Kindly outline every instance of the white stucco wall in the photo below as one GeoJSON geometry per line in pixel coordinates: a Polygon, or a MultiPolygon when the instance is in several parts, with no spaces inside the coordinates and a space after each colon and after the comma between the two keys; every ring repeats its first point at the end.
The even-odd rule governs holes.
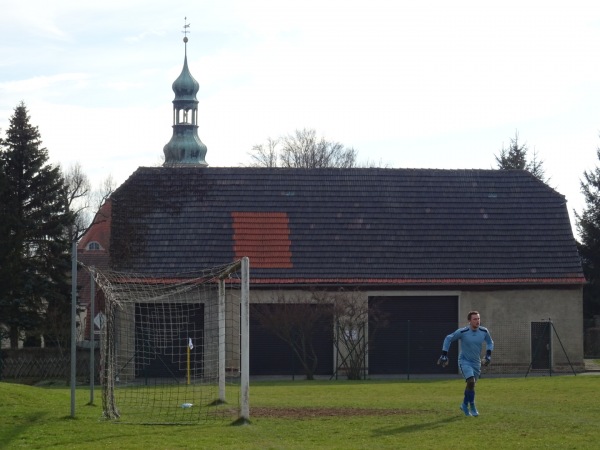
{"type": "MultiPolygon", "coordinates": [[[[567,372],[571,370],[570,363],[577,372],[583,370],[583,303],[582,286],[570,288],[532,289],[474,289],[439,291],[431,290],[363,291],[364,301],[368,302],[369,296],[457,296],[459,313],[457,318],[448,318],[449,323],[456,319],[456,327],[467,326],[467,313],[472,310],[478,310],[482,317],[482,325],[489,329],[495,342],[495,347],[492,366],[487,370],[491,373],[520,373],[528,370],[534,356],[533,346],[538,352],[547,351],[532,345],[531,327],[533,322],[552,322],[551,335],[553,370],[567,372]]],[[[287,298],[310,299],[310,293],[302,290],[284,291],[251,290],[251,303],[272,302],[282,294],[287,298]]]]}
{"type": "Polygon", "coordinates": [[[531,361],[532,356],[531,341],[531,322],[552,322],[553,327],[551,335],[553,362],[556,370],[569,369],[569,361],[580,371],[583,367],[583,301],[582,286],[568,289],[542,289],[467,291],[462,291],[459,300],[459,312],[463,324],[467,323],[466,317],[469,311],[476,310],[480,312],[482,319],[482,325],[489,328],[496,345],[494,362],[504,360],[508,365],[515,361],[531,361]]]}

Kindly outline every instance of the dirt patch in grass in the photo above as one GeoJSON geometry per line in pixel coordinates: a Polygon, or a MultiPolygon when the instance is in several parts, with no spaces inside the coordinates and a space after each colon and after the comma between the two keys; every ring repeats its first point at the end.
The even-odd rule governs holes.
{"type": "Polygon", "coordinates": [[[252,407],[250,413],[251,417],[256,418],[274,418],[297,419],[308,419],[318,417],[344,417],[367,416],[393,416],[412,415],[425,413],[426,411],[417,410],[393,409],[348,408],[308,407],[300,408],[252,407]]]}

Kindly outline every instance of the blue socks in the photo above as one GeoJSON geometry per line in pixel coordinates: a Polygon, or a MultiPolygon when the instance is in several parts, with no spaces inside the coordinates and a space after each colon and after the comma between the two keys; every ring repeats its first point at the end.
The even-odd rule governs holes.
{"type": "Polygon", "coordinates": [[[474,390],[465,390],[464,393],[464,399],[463,403],[466,404],[470,404],[468,403],[474,404],[475,392],[474,390]]]}

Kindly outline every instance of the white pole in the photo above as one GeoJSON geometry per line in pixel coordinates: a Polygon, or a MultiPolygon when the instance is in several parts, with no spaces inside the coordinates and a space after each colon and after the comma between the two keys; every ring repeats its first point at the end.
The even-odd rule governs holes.
{"type": "Polygon", "coordinates": [[[219,279],[218,306],[218,369],[219,391],[219,401],[223,403],[226,401],[225,385],[226,377],[225,369],[226,351],[225,315],[225,282],[223,279],[219,279]]]}
{"type": "Polygon", "coordinates": [[[71,300],[71,365],[70,370],[71,406],[71,417],[75,418],[75,403],[76,371],[76,312],[77,282],[77,243],[75,239],[72,240],[72,266],[71,275],[72,279],[71,300]]]}
{"type": "Polygon", "coordinates": [[[94,322],[95,308],[95,280],[94,276],[95,268],[92,266],[90,269],[90,335],[89,339],[90,341],[90,399],[89,404],[94,405],[95,360],[95,326],[94,322]]]}
{"type": "Polygon", "coordinates": [[[243,257],[241,267],[242,274],[241,281],[242,284],[241,289],[241,394],[241,419],[248,422],[250,417],[249,404],[249,316],[249,258],[243,257]]]}
{"type": "Polygon", "coordinates": [[[553,322],[551,318],[548,319],[549,323],[548,331],[549,335],[549,348],[548,352],[549,362],[549,370],[550,376],[552,376],[553,366],[553,322]]]}

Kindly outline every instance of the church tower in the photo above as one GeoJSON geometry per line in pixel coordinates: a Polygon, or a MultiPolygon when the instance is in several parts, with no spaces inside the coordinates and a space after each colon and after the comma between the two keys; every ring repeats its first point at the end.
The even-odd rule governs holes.
{"type": "Polygon", "coordinates": [[[189,24],[184,23],[184,32],[185,36],[183,40],[185,48],[184,66],[181,73],[172,86],[175,96],[173,103],[173,136],[163,149],[165,160],[163,166],[173,166],[186,165],[207,166],[205,159],[207,149],[198,136],[198,102],[196,95],[199,89],[199,84],[190,73],[187,62],[187,36],[189,24]]]}

